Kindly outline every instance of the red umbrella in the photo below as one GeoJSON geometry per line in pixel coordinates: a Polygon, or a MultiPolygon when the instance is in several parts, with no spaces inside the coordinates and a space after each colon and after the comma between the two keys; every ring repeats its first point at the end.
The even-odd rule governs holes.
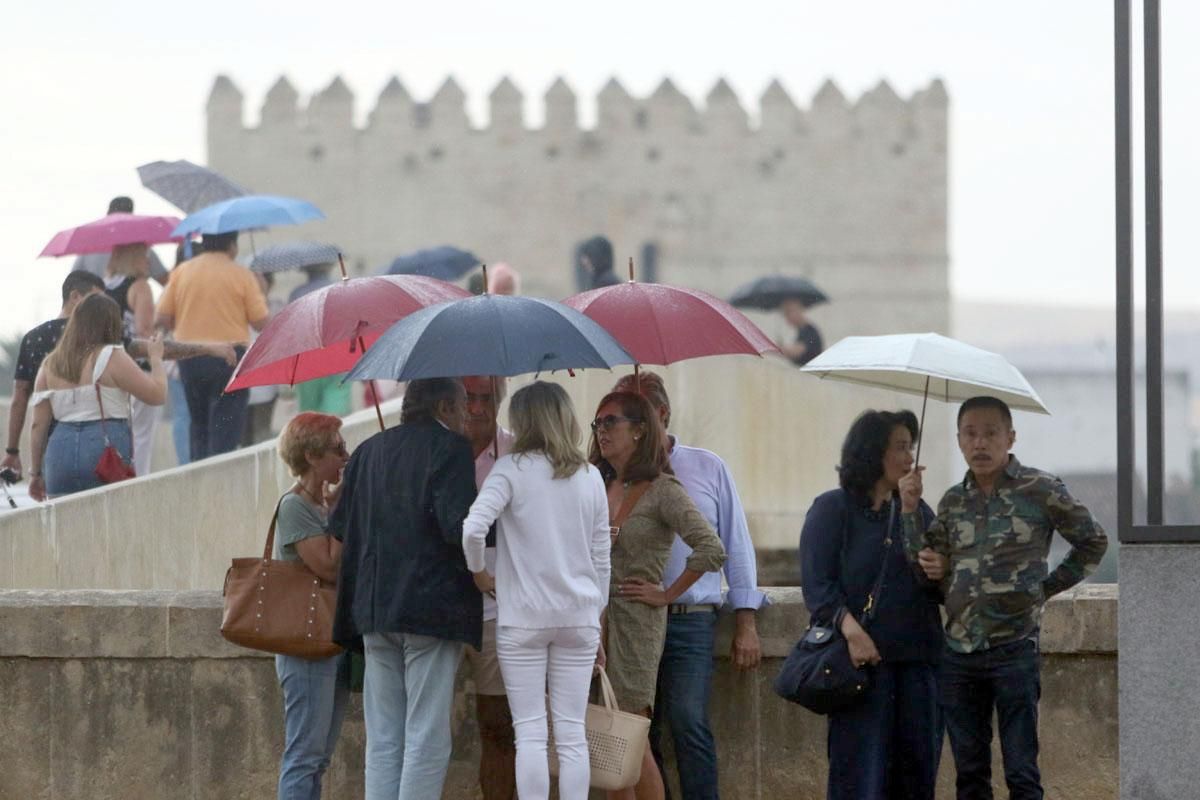
{"type": "Polygon", "coordinates": [[[632,281],[585,292],[562,301],[600,324],[641,364],[665,365],[692,358],[728,354],[760,355],[769,352],[778,352],[778,348],[755,324],[725,301],[701,291],[653,283],[640,283],[632,281]]]}
{"type": "Polygon", "coordinates": [[[38,256],[59,256],[73,254],[105,253],[120,245],[143,243],[148,245],[180,241],[180,237],[172,237],[172,231],[180,222],[179,218],[171,216],[150,216],[121,213],[114,213],[97,220],[58,232],[38,256]]]}
{"type": "MultiPolygon", "coordinates": [[[[345,372],[355,365],[366,348],[395,322],[424,307],[446,301],[470,296],[466,289],[435,279],[411,274],[349,278],[307,294],[286,306],[263,330],[244,355],[225,390],[232,391],[255,386],[295,383],[345,372]]],[[[384,424],[376,402],[381,428],[384,424]]]]}

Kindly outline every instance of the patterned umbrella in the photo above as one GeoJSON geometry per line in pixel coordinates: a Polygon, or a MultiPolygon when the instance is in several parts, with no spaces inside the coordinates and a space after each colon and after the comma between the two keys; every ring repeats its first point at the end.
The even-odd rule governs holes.
{"type": "Polygon", "coordinates": [[[250,270],[261,273],[270,273],[305,268],[303,267],[337,263],[340,250],[335,245],[306,241],[295,241],[271,246],[256,254],[250,264],[250,270]]]}
{"type": "Polygon", "coordinates": [[[221,201],[249,194],[247,190],[211,169],[183,160],[169,162],[155,161],[138,167],[137,171],[144,186],[189,214],[200,209],[221,201]]]}

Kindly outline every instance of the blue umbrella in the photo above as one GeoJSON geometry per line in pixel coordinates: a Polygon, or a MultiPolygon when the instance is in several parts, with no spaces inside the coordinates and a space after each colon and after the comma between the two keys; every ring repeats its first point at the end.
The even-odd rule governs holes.
{"type": "Polygon", "coordinates": [[[284,271],[319,265],[337,263],[340,251],[335,245],[306,241],[293,241],[270,246],[255,254],[250,264],[250,270],[263,273],[284,271]]]}
{"type": "Polygon", "coordinates": [[[198,233],[205,234],[218,234],[279,225],[291,225],[317,219],[324,219],[324,214],[309,202],[297,199],[270,195],[247,195],[229,199],[207,207],[186,217],[174,230],[173,236],[187,236],[198,233]]]}
{"type": "Polygon", "coordinates": [[[449,246],[440,246],[418,251],[398,257],[384,270],[382,274],[410,274],[421,275],[451,282],[457,280],[480,264],[480,260],[471,252],[449,246]]]}
{"type": "Polygon", "coordinates": [[[367,351],[345,380],[386,379],[404,381],[423,378],[480,375],[511,376],[533,372],[579,368],[607,368],[635,361],[604,329],[578,311],[559,303],[538,298],[486,294],[439,304],[422,309],[393,324],[367,351]]]}

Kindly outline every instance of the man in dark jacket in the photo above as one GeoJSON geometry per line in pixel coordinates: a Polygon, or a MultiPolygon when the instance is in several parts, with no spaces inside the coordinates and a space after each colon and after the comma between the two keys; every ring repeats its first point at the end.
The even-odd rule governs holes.
{"type": "Polygon", "coordinates": [[[451,752],[450,716],[455,676],[464,643],[481,646],[482,602],[461,550],[462,524],[476,495],[473,449],[465,437],[466,395],[461,382],[453,378],[411,381],[404,397],[400,426],[378,433],[357,448],[345,469],[341,498],[329,521],[329,532],[343,543],[334,639],[350,647],[361,637],[367,658],[363,702],[367,734],[366,799],[419,800],[440,797],[451,752]]]}

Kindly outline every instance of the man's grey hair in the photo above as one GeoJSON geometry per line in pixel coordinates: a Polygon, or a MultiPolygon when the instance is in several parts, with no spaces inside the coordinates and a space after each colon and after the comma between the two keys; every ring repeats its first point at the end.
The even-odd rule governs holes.
{"type": "Polygon", "coordinates": [[[454,378],[430,378],[414,380],[408,383],[403,399],[401,413],[401,424],[437,419],[438,404],[444,400],[452,402],[464,392],[461,380],[454,378]]]}

